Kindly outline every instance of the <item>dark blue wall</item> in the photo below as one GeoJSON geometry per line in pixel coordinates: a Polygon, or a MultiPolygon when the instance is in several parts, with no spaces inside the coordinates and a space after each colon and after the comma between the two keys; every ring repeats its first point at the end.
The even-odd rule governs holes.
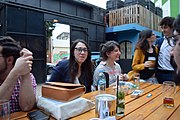
{"type": "Polygon", "coordinates": [[[1,23],[0,31],[0,35],[9,35],[18,41],[20,41],[22,46],[27,48],[31,50],[34,54],[33,75],[34,73],[38,83],[42,83],[46,81],[46,41],[45,22],[48,21],[58,20],[61,23],[65,24],[70,25],[70,35],[71,41],[76,40],[74,39],[80,38],[84,39],[90,46],[91,51],[99,51],[99,45],[106,40],[105,36],[105,32],[104,17],[105,10],[96,6],[81,1],[69,0],[0,0],[0,25],[1,23]]]}

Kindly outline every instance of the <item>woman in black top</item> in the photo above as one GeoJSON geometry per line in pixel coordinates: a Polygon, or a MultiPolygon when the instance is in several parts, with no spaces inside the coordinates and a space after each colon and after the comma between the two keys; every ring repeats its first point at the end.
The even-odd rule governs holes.
{"type": "Polygon", "coordinates": [[[152,44],[155,42],[156,38],[156,37],[152,30],[144,30],[139,33],[139,38],[137,43],[135,47],[134,58],[133,57],[132,67],[133,71],[141,73],[140,74],[140,78],[145,80],[145,81],[154,83],[158,83],[156,78],[155,77],[155,72],[157,56],[158,54],[157,47],[156,47],[152,44]]]}

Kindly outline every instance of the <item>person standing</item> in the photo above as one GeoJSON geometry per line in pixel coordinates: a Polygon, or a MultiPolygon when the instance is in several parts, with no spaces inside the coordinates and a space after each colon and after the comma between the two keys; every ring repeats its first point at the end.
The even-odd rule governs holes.
{"type": "Polygon", "coordinates": [[[159,83],[161,84],[165,81],[173,81],[174,77],[174,70],[173,66],[172,66],[170,61],[171,59],[171,54],[173,47],[173,26],[174,18],[172,17],[166,17],[162,19],[159,24],[161,28],[162,32],[164,36],[165,37],[156,40],[155,44],[158,48],[159,52],[158,59],[158,64],[157,68],[156,75],[157,78],[159,83]]]}
{"type": "Polygon", "coordinates": [[[13,39],[11,37],[5,36],[1,36],[0,39],[0,100],[9,100],[10,104],[10,109],[11,113],[21,111],[28,111],[32,109],[35,105],[36,100],[35,96],[36,90],[36,82],[34,77],[32,73],[30,73],[30,72],[32,68],[32,61],[33,57],[32,56],[32,52],[24,48],[22,49],[20,45],[13,39]]]}
{"type": "Polygon", "coordinates": [[[91,92],[91,86],[93,82],[93,78],[91,56],[91,52],[90,52],[88,44],[83,40],[82,39],[78,39],[74,41],[70,49],[70,58],[69,60],[65,60],[61,61],[53,68],[51,77],[49,81],[52,82],[62,82],[69,83],[80,84],[85,85],[86,89],[86,93],[89,92],[91,92]]]}
{"type": "MultiPolygon", "coordinates": [[[[155,46],[152,44],[156,41],[156,37],[152,30],[144,30],[139,33],[139,39],[136,45],[134,55],[132,64],[132,68],[134,73],[140,73],[140,79],[142,79],[148,82],[154,83],[157,84],[158,82],[156,78],[155,77],[155,72],[156,62],[158,54],[158,50],[156,46],[155,46]]],[[[131,80],[133,76],[133,74],[132,73],[131,80]]]]}

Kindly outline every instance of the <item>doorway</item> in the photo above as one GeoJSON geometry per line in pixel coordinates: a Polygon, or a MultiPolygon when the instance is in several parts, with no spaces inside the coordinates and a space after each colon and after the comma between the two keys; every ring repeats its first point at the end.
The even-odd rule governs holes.
{"type": "Polygon", "coordinates": [[[124,73],[128,73],[132,68],[131,69],[132,59],[132,42],[128,40],[123,40],[125,41],[122,41],[118,44],[120,44],[121,53],[120,60],[118,62],[121,66],[122,70],[124,73]]]}

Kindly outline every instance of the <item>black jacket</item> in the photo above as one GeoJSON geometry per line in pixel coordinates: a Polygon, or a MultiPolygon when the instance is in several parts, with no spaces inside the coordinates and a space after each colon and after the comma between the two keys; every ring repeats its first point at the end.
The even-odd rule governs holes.
{"type": "MultiPolygon", "coordinates": [[[[65,60],[61,61],[53,68],[50,80],[48,81],[51,82],[60,82],[69,83],[73,83],[70,78],[69,64],[69,60],[65,60]]],[[[88,85],[86,78],[87,77],[83,77],[84,84],[82,85],[85,85],[86,89],[86,93],[89,92],[91,92],[91,85],[88,85]]]]}

